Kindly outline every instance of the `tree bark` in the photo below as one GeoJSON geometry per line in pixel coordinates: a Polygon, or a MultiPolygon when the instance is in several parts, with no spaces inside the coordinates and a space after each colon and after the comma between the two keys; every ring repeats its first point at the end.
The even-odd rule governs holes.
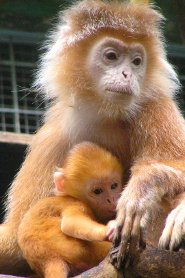
{"type": "Polygon", "coordinates": [[[134,260],[133,265],[128,268],[128,269],[124,271],[124,278],[140,278],[138,277],[146,278],[150,277],[151,278],[184,278],[185,276],[185,252],[183,251],[176,252],[172,252],[164,250],[160,250],[156,248],[150,247],[149,246],[134,260]]]}
{"type": "Polygon", "coordinates": [[[77,278],[124,278],[149,278],[147,277],[154,278],[185,278],[185,251],[173,252],[162,250],[149,246],[135,258],[132,264],[127,269],[123,269],[120,273],[110,264],[108,257],[101,263],[96,267],[89,270],[76,277],[77,278]]]}

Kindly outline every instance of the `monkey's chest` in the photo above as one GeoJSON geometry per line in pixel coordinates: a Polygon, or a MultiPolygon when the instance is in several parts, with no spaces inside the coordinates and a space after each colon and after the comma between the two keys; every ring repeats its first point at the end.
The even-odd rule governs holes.
{"type": "Polygon", "coordinates": [[[129,128],[123,125],[114,123],[116,124],[106,124],[99,127],[94,127],[94,130],[89,138],[90,140],[91,141],[105,148],[113,154],[118,158],[125,168],[129,167],[130,163],[130,143],[129,128]]]}
{"type": "Polygon", "coordinates": [[[72,127],[64,130],[71,144],[71,147],[75,145],[84,141],[89,141],[95,143],[109,151],[117,157],[123,165],[124,168],[129,168],[130,164],[130,127],[128,123],[125,123],[119,120],[118,121],[109,119],[100,121],[94,121],[91,116],[90,119],[83,118],[75,114],[76,117],[74,122],[71,123],[72,127]]]}

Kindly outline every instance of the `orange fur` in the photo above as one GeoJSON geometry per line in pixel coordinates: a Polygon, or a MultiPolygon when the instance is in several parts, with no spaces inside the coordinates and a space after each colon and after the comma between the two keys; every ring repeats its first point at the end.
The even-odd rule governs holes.
{"type": "MultiPolygon", "coordinates": [[[[109,220],[103,211],[104,205],[107,201],[104,195],[99,203],[98,200],[101,196],[95,195],[95,206],[91,204],[91,199],[92,189],[96,186],[101,189],[108,188],[111,183],[121,181],[122,177],[122,169],[117,159],[108,152],[91,143],[82,143],[73,148],[66,159],[62,173],[58,172],[55,181],[57,192],[59,195],[62,188],[62,196],[57,196],[43,199],[27,212],[20,225],[18,233],[18,241],[24,256],[30,265],[38,274],[48,278],[67,277],[69,273],[73,275],[96,265],[102,261],[108,253],[111,244],[105,241],[108,227],[101,223],[109,220]]],[[[110,199],[113,198],[114,212],[116,205],[116,201],[122,189],[121,182],[119,190],[113,189],[109,195],[110,199]]],[[[107,209],[111,210],[112,206],[109,202],[107,209]]]]}
{"type": "MultiPolygon", "coordinates": [[[[41,67],[38,72],[36,85],[46,97],[54,98],[52,106],[46,114],[45,123],[35,136],[31,145],[26,159],[9,192],[6,206],[7,212],[4,225],[0,227],[0,271],[10,272],[9,262],[11,262],[14,270],[18,270],[22,267],[21,255],[17,242],[16,234],[20,222],[27,210],[44,197],[49,195],[53,186],[51,173],[56,165],[61,166],[69,150],[76,144],[83,141],[91,141],[107,149],[119,159],[127,172],[126,176],[131,175],[124,197],[120,199],[118,212],[120,221],[122,223],[124,212],[124,208],[131,198],[145,199],[146,187],[155,189],[154,199],[160,201],[164,192],[168,195],[169,188],[171,197],[184,190],[184,175],[181,170],[179,176],[177,160],[184,164],[185,150],[185,123],[173,99],[174,94],[178,88],[178,81],[174,70],[167,61],[160,27],[161,15],[151,7],[144,5],[133,5],[113,1],[109,2],[98,0],[95,1],[83,1],[66,11],[62,17],[62,22],[48,43],[48,49],[42,60],[41,67]],[[140,93],[138,97],[132,99],[132,107],[128,106],[126,102],[103,101],[97,94],[96,83],[92,82],[93,76],[89,72],[87,65],[87,58],[95,45],[102,39],[107,37],[117,39],[131,47],[134,43],[138,42],[145,48],[146,56],[146,72],[142,82],[140,82],[140,93]],[[153,166],[150,161],[166,163],[175,161],[172,167],[177,174],[170,175],[170,182],[167,181],[169,177],[167,167],[158,167],[158,171],[153,171],[153,166]],[[135,176],[136,168],[139,175],[135,176]],[[145,181],[149,182],[147,187],[145,181]]],[[[156,203],[153,199],[151,210],[155,210],[156,203]]]]}

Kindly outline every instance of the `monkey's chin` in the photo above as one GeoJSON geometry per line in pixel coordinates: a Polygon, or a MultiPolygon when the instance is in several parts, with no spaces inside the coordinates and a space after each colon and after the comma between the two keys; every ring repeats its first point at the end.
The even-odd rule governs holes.
{"type": "Polygon", "coordinates": [[[133,100],[135,96],[134,93],[128,90],[129,91],[114,90],[116,91],[106,89],[104,92],[104,99],[105,99],[112,104],[114,104],[118,105],[122,104],[122,107],[126,107],[130,105],[130,104],[133,100]]]}

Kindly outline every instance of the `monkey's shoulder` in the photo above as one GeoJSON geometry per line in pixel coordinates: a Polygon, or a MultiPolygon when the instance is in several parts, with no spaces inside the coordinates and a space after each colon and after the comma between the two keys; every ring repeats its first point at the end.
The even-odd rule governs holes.
{"type": "Polygon", "coordinates": [[[86,211],[86,210],[90,210],[87,206],[87,205],[80,201],[72,197],[68,196],[50,196],[52,197],[48,197],[41,200],[33,207],[27,212],[28,217],[30,216],[34,218],[49,217],[57,217],[55,216],[61,217],[63,211],[69,208],[77,210],[75,209],[86,211]]]}

